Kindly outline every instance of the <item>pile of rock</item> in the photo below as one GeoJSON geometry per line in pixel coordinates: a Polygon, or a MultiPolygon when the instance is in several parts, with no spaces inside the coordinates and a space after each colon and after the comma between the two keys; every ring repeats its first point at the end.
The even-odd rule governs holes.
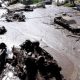
{"type": "Polygon", "coordinates": [[[61,74],[60,75],[61,67],[59,67],[56,61],[57,60],[54,60],[52,56],[47,52],[39,46],[39,42],[31,42],[30,40],[26,40],[21,46],[21,49],[26,51],[26,55],[27,57],[25,61],[26,69],[27,73],[28,77],[27,75],[28,80],[37,80],[35,79],[39,78],[39,74],[43,79],[44,77],[44,80],[49,80],[54,77],[55,77],[56,80],[62,80],[63,78],[61,74]]]}
{"type": "Polygon", "coordinates": [[[6,21],[9,22],[15,22],[13,21],[21,22],[25,22],[25,18],[26,20],[25,15],[23,15],[23,12],[18,13],[20,12],[8,12],[6,16],[6,21]]]}
{"type": "Polygon", "coordinates": [[[8,80],[9,80],[10,77],[10,80],[17,80],[12,78],[16,78],[15,77],[19,80],[49,80],[53,78],[55,78],[57,80],[63,80],[63,77],[61,73],[60,74],[61,68],[62,67],[59,67],[56,60],[54,59],[53,58],[51,55],[39,46],[40,43],[38,41],[34,42],[29,41],[31,40],[27,40],[19,46],[22,48],[15,48],[13,45],[12,51],[13,57],[12,59],[6,58],[8,55],[6,48],[6,45],[3,43],[1,43],[1,49],[4,49],[5,50],[4,54],[3,52],[1,56],[0,54],[0,64],[1,62],[0,66],[4,67],[3,68],[1,72],[1,75],[3,71],[3,73],[5,76],[2,80],[6,80],[5,79],[6,75],[9,75],[8,77],[8,80]],[[2,60],[2,55],[4,55],[3,58],[2,60]],[[13,75],[10,75],[8,74],[10,73],[13,75]],[[3,65],[1,64],[4,63],[3,65]],[[7,52],[7,56],[6,54],[7,52]]]}

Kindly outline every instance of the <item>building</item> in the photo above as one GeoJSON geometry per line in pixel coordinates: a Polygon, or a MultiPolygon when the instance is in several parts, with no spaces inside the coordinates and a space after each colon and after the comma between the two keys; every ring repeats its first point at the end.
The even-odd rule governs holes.
{"type": "Polygon", "coordinates": [[[69,0],[54,0],[57,4],[60,3],[58,4],[63,4],[67,1],[69,0]]]}

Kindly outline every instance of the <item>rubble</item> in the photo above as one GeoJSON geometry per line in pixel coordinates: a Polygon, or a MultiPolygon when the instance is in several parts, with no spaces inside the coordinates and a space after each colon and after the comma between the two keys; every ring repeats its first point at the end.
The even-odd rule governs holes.
{"type": "MultiPolygon", "coordinates": [[[[58,64],[56,60],[47,52],[39,46],[41,44],[37,41],[33,42],[29,41],[31,40],[27,40],[20,45],[21,47],[22,48],[17,48],[13,46],[12,50],[13,56],[13,58],[11,59],[5,57],[8,56],[8,52],[6,56],[4,53],[4,58],[2,59],[2,55],[0,55],[0,65],[3,65],[1,64],[4,63],[2,71],[0,77],[1,78],[2,73],[4,76],[3,75],[1,80],[42,80],[38,78],[41,77],[45,80],[49,80],[54,77],[57,80],[63,80],[63,77],[61,73],[59,72],[62,70],[60,66],[58,66],[58,64]],[[2,61],[2,63],[1,63],[1,61],[2,61]]],[[[7,50],[7,46],[3,43],[0,44],[0,48],[2,51],[2,48],[5,52],[6,54],[7,50]]]]}
{"type": "Polygon", "coordinates": [[[62,75],[60,74],[61,68],[62,67],[59,67],[57,63],[50,54],[43,49],[39,46],[40,43],[38,41],[34,42],[29,41],[31,40],[27,40],[21,45],[21,49],[25,50],[27,53],[26,55],[28,56],[26,60],[27,71],[28,70],[29,71],[28,75],[29,73],[28,78],[29,80],[33,80],[31,79],[36,80],[36,76],[38,72],[45,80],[48,79],[48,80],[53,77],[57,78],[55,79],[58,80],[62,80],[62,75]],[[56,67],[54,70],[54,65],[56,67]],[[53,66],[52,68],[50,67],[53,66]],[[33,66],[33,70],[32,68],[33,66]],[[35,75],[32,75],[33,74],[35,75]]]}
{"type": "Polygon", "coordinates": [[[9,12],[9,10],[6,16],[6,21],[9,22],[15,22],[13,21],[21,22],[25,22],[25,15],[23,15],[23,12],[9,12]]]}
{"type": "Polygon", "coordinates": [[[20,80],[18,76],[17,78],[15,71],[14,73],[14,68],[15,67],[11,66],[12,65],[8,63],[7,62],[6,67],[3,72],[4,76],[2,79],[3,80],[20,80]]]}

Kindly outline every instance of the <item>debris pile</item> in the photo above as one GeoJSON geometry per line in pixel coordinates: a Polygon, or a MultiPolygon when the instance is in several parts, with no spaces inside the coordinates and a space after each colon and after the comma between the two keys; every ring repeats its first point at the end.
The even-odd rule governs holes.
{"type": "Polygon", "coordinates": [[[59,17],[55,17],[54,20],[55,23],[63,27],[74,34],[79,34],[80,32],[80,28],[73,28],[73,27],[69,25],[68,21],[67,21],[60,16],[59,17]]]}
{"type": "MultiPolygon", "coordinates": [[[[0,56],[0,73],[6,75],[2,78],[4,79],[1,79],[0,80],[51,80],[49,79],[54,78],[57,80],[63,80],[63,77],[61,73],[60,74],[61,68],[62,67],[59,67],[56,60],[54,59],[53,58],[51,55],[39,46],[40,43],[38,41],[34,42],[29,41],[31,40],[27,40],[19,46],[22,48],[16,48],[13,46],[12,50],[13,58],[11,59],[7,58],[8,55],[6,45],[3,43],[0,44],[0,48],[1,50],[0,54],[2,52],[2,54],[0,56]],[[9,79],[5,79],[6,77],[9,79]],[[3,53],[2,51],[4,50],[4,51],[3,53]],[[7,56],[6,54],[7,52],[7,56]]],[[[0,77],[1,78],[1,74],[0,77]]]]}
{"type": "Polygon", "coordinates": [[[23,16],[23,12],[8,12],[6,16],[6,21],[9,22],[15,22],[13,21],[21,22],[25,22],[25,18],[26,19],[24,14],[23,16]]]}
{"type": "Polygon", "coordinates": [[[45,3],[46,2],[39,2],[36,6],[36,8],[46,8],[45,3]]]}
{"type": "Polygon", "coordinates": [[[7,32],[6,28],[3,26],[1,27],[0,28],[0,35],[1,35],[7,32]]]}

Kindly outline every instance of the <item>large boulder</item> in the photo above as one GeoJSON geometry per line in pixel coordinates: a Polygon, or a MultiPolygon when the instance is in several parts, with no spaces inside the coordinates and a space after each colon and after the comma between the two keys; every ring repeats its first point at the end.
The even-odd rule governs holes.
{"type": "Polygon", "coordinates": [[[0,28],[0,35],[1,35],[7,32],[6,28],[3,26],[1,27],[0,28]]]}

